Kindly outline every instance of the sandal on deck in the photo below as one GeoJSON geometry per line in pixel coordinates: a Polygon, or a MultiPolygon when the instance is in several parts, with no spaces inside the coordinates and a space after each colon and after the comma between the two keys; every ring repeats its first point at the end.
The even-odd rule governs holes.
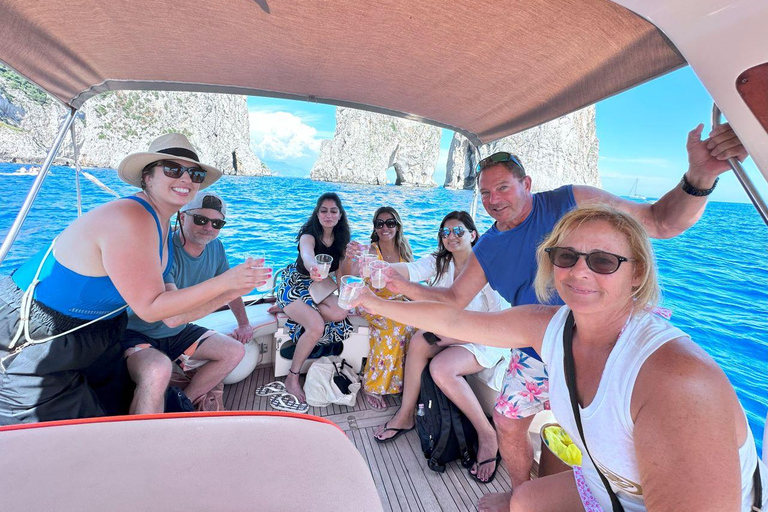
{"type": "Polygon", "coordinates": [[[471,466],[468,471],[471,477],[476,481],[482,484],[487,484],[492,482],[495,477],[501,461],[501,457],[500,452],[497,451],[497,455],[493,458],[488,459],[484,461],[476,463],[476,470],[479,470],[480,466],[491,463],[495,462],[496,465],[493,471],[487,480],[481,480],[477,475],[471,472],[471,466]]]}
{"type": "Polygon", "coordinates": [[[392,436],[384,439],[380,439],[380,438],[374,435],[374,438],[376,442],[381,444],[386,443],[393,441],[400,436],[414,429],[416,426],[406,429],[392,428],[388,427],[388,422],[384,424],[385,428],[382,434],[388,431],[392,431],[397,432],[392,436]]]}
{"type": "Polygon", "coordinates": [[[269,402],[271,407],[277,410],[287,412],[304,413],[308,413],[309,405],[305,402],[299,402],[295,395],[288,393],[277,395],[272,397],[269,402]]]}
{"type": "Polygon", "coordinates": [[[263,386],[258,387],[254,393],[258,396],[269,396],[281,394],[286,394],[286,388],[283,382],[275,381],[270,383],[263,386]]]}

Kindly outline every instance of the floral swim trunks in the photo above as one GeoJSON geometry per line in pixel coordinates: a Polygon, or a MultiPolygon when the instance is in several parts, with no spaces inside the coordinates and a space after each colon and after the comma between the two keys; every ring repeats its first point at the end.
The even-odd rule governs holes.
{"type": "Polygon", "coordinates": [[[543,362],[518,349],[512,349],[511,359],[503,380],[502,387],[495,406],[495,410],[506,417],[512,419],[522,419],[532,416],[541,411],[550,409],[547,369],[543,362]]]}

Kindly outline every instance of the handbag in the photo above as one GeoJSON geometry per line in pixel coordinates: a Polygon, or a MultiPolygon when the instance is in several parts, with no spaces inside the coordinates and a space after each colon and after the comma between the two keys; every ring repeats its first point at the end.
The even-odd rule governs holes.
{"type": "Polygon", "coordinates": [[[337,356],[325,356],[314,362],[307,372],[304,388],[307,403],[312,406],[323,407],[334,404],[352,407],[356,403],[357,394],[361,387],[360,377],[354,371],[349,363],[337,356]]]}
{"type": "Polygon", "coordinates": [[[335,293],[337,289],[337,284],[330,276],[321,281],[313,281],[310,285],[308,290],[311,297],[315,304],[319,304],[331,295],[335,293]]]}
{"type": "Polygon", "coordinates": [[[606,478],[592,458],[583,434],[583,430],[578,403],[577,388],[575,374],[575,367],[572,348],[573,341],[574,319],[572,310],[567,318],[563,333],[564,363],[564,368],[567,388],[569,392],[570,400],[579,435],[587,453],[601,480],[610,498],[612,506],[613,512],[624,512],[624,509],[615,493],[610,486],[606,478]]]}

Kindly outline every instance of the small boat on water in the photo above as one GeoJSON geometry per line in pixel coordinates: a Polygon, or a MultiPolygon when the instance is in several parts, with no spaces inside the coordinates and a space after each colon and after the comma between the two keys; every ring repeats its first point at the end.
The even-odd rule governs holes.
{"type": "Polygon", "coordinates": [[[636,179],[631,189],[630,189],[628,197],[632,199],[640,202],[644,202],[648,199],[644,196],[639,195],[637,192],[637,188],[639,179],[636,178],[636,179]]]}
{"type": "MultiPolygon", "coordinates": [[[[477,146],[554,119],[687,64],[691,65],[750,153],[764,179],[768,178],[768,40],[768,4],[763,0],[744,0],[737,3],[715,0],[536,0],[529,2],[407,2],[399,0],[378,3],[253,0],[224,0],[206,4],[161,0],[83,2],[0,0],[0,60],[65,105],[70,111],[0,251],[0,263],[10,249],[59,148],[86,100],[104,91],[145,89],[248,94],[349,106],[426,122],[460,132],[477,146]]],[[[266,401],[254,396],[254,389],[288,372],[278,350],[287,339],[281,317],[268,313],[263,303],[248,307],[249,319],[256,329],[244,360],[230,377],[224,405],[240,412],[179,416],[111,418],[0,428],[0,466],[6,474],[23,475],[3,497],[7,510],[473,510],[479,494],[510,490],[504,468],[492,486],[471,482],[464,471],[430,475],[413,434],[383,447],[371,442],[369,431],[392,414],[368,408],[360,399],[354,408],[336,406],[312,411],[329,421],[266,412],[266,401]],[[191,484],[178,474],[182,466],[200,478],[191,484]]],[[[368,346],[365,321],[358,319],[344,355],[359,369],[368,346]]],[[[764,220],[768,220],[766,203],[736,161],[731,164],[764,220]]],[[[210,315],[198,323],[223,331],[231,317],[227,312],[210,315]]],[[[472,387],[486,408],[493,392],[474,383],[472,387]]]]}

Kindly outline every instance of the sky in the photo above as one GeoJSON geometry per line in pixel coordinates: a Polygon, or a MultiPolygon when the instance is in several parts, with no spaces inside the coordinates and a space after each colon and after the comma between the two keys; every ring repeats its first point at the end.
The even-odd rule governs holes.
{"type": "MultiPolygon", "coordinates": [[[[700,122],[705,123],[705,135],[710,129],[712,100],[691,69],[686,67],[598,103],[596,128],[599,141],[599,172],[604,190],[626,197],[637,179],[637,195],[658,198],[677,184],[687,168],[687,155],[685,148],[686,134],[700,122]]],[[[252,147],[257,155],[278,174],[307,177],[319,153],[322,140],[332,139],[335,128],[335,107],[321,104],[269,98],[249,97],[248,101],[252,147]]],[[[748,202],[748,198],[731,172],[723,176],[711,198],[715,201],[748,202]]],[[[443,130],[440,153],[434,178],[438,184],[444,183],[447,152],[454,132],[443,130]]],[[[744,165],[751,176],[760,175],[750,158],[744,165]]],[[[754,179],[765,195],[766,184],[764,179],[754,179]]],[[[394,183],[394,172],[391,168],[388,174],[390,181],[394,183]]]]}

